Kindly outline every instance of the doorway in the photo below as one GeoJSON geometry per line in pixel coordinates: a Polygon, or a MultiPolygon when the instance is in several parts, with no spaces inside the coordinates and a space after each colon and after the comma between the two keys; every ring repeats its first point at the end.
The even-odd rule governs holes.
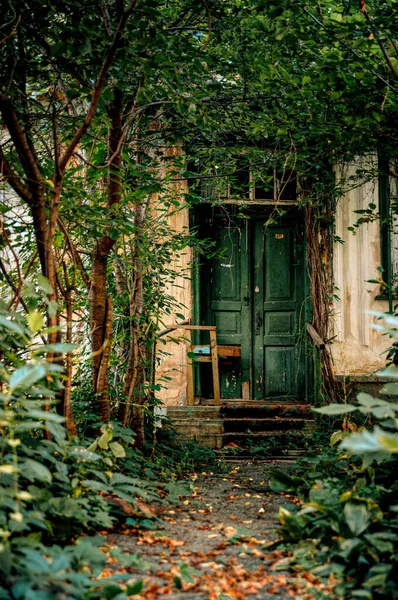
{"type": "MultiPolygon", "coordinates": [[[[303,400],[306,395],[306,352],[303,331],[306,318],[305,311],[306,281],[303,225],[297,208],[292,209],[266,226],[272,208],[257,207],[243,214],[235,207],[231,206],[214,209],[207,205],[207,211],[201,211],[199,227],[202,236],[212,240],[212,255],[202,262],[200,269],[200,302],[199,311],[201,324],[217,325],[217,341],[219,345],[238,346],[240,350],[240,357],[229,357],[219,362],[221,398],[243,398],[242,390],[246,388],[250,400],[289,401],[303,400]]],[[[211,397],[211,377],[206,364],[199,366],[199,394],[204,398],[211,397]]],[[[207,343],[204,338],[199,343],[207,343]]]]}

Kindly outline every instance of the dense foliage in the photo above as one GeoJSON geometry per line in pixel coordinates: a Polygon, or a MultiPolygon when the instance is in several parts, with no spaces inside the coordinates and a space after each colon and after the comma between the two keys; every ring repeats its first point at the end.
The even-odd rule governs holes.
{"type": "MultiPolygon", "coordinates": [[[[254,178],[276,204],[268,222],[285,213],[279,202],[289,181],[297,182],[307,227],[309,272],[316,330],[329,340],[330,300],[334,293],[320,250],[332,242],[333,207],[344,189],[388,171],[397,156],[397,0],[377,2],[320,0],[316,3],[264,0],[160,0],[103,0],[63,2],[56,0],[4,0],[0,33],[1,297],[4,303],[0,317],[1,415],[1,563],[4,598],[95,597],[98,592],[94,579],[104,564],[103,553],[86,537],[71,545],[72,537],[110,527],[120,515],[109,499],[155,498],[160,474],[181,473],[203,457],[196,448],[153,437],[153,412],[161,382],[154,377],[162,347],[156,335],[170,317],[185,321],[188,309],[174,298],[170,286],[190,276],[191,260],[214,249],[186,224],[176,230],[176,215],[202,201],[220,204],[227,185],[240,197],[248,194],[241,186],[242,172],[249,164],[254,178]],[[383,162],[371,162],[348,179],[333,175],[333,168],[370,153],[379,153],[383,162]]],[[[389,420],[384,433],[362,431],[344,439],[345,450],[365,454],[365,466],[345,458],[318,457],[309,476],[320,487],[310,491],[310,504],[297,516],[284,513],[284,532],[294,538],[306,538],[305,559],[317,562],[328,555],[326,572],[344,572],[345,589],[360,597],[391,594],[393,551],[385,527],[396,527],[394,510],[389,511],[389,471],[393,461],[375,470],[368,454],[391,442],[388,452],[397,452],[389,420]],[[333,461],[336,474],[325,480],[321,471],[333,461]],[[308,530],[326,543],[309,541],[308,530]]],[[[359,406],[379,418],[396,412],[389,405],[361,397],[359,406]]],[[[330,364],[325,366],[324,397],[328,397],[333,374],[330,364]]],[[[378,217],[372,204],[356,225],[378,217]]],[[[118,590],[110,587],[106,597],[116,597],[118,590]]],[[[141,589],[132,582],[131,595],[141,589]]]]}
{"type": "MultiPolygon", "coordinates": [[[[330,447],[308,456],[300,461],[296,474],[292,476],[276,471],[271,486],[273,491],[296,492],[302,501],[296,511],[286,507],[280,509],[281,535],[293,555],[284,562],[294,569],[308,570],[335,585],[336,596],[340,598],[397,598],[398,507],[396,503],[398,485],[396,481],[398,444],[397,421],[398,405],[389,401],[360,393],[355,404],[334,404],[315,410],[322,414],[334,415],[349,414],[365,416],[366,421],[345,419],[341,430],[334,432],[330,439],[330,447]]],[[[392,393],[394,384],[388,384],[385,393],[392,393]]]]}
{"type": "MultiPolygon", "coordinates": [[[[134,448],[134,432],[115,423],[103,425],[99,436],[93,440],[68,438],[63,417],[50,410],[64,377],[62,367],[44,358],[47,351],[70,351],[68,347],[50,347],[37,341],[36,332],[42,318],[39,312],[33,311],[27,316],[11,314],[2,307],[0,313],[0,350],[2,354],[0,408],[1,451],[0,526],[0,593],[2,598],[18,599],[77,598],[115,597],[117,590],[121,599],[140,592],[143,585],[130,574],[97,580],[109,558],[102,546],[104,539],[95,534],[121,522],[151,526],[150,520],[154,518],[142,501],[159,501],[159,487],[171,502],[188,489],[184,484],[176,483],[176,479],[197,465],[195,461],[212,460],[212,453],[164,439],[160,444],[166,458],[147,460],[134,448]],[[118,587],[119,582],[127,583],[127,588],[118,587]]],[[[136,555],[125,555],[113,548],[110,555],[122,566],[136,567],[140,563],[136,555]]]]}

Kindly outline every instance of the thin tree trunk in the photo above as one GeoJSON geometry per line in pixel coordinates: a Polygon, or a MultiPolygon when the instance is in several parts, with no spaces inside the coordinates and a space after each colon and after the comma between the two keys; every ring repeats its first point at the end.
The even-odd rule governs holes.
{"type": "Polygon", "coordinates": [[[145,205],[141,203],[135,206],[135,216],[134,220],[135,230],[134,250],[132,254],[133,272],[129,306],[130,328],[130,339],[128,364],[124,386],[124,392],[126,399],[123,422],[124,427],[130,425],[136,434],[136,447],[143,452],[145,446],[144,415],[146,396],[141,390],[141,395],[136,391],[143,385],[145,370],[145,349],[142,345],[141,334],[141,321],[143,309],[143,268],[141,258],[141,250],[140,246],[145,215],[145,205]]]}
{"type": "MultiPolygon", "coordinates": [[[[66,420],[65,422],[66,428],[71,435],[77,436],[77,430],[73,415],[71,403],[72,366],[72,354],[68,352],[66,359],[66,380],[64,386],[64,415],[66,420]]],[[[72,343],[72,331],[73,309],[72,294],[71,290],[68,286],[68,282],[66,281],[65,298],[67,323],[66,340],[68,344],[72,343]]]]}
{"type": "MultiPolygon", "coordinates": [[[[99,402],[100,417],[101,421],[107,422],[110,418],[108,369],[111,346],[112,318],[112,303],[107,291],[107,269],[110,253],[115,243],[106,230],[104,234],[97,242],[93,255],[90,300],[90,315],[92,350],[92,377],[93,387],[99,402]]],[[[109,162],[107,188],[107,206],[109,210],[120,202],[122,191],[121,177],[120,170],[122,162],[119,145],[119,140],[122,133],[122,118],[123,98],[121,90],[114,89],[114,99],[108,112],[111,123],[108,136],[108,152],[109,162]]]]}

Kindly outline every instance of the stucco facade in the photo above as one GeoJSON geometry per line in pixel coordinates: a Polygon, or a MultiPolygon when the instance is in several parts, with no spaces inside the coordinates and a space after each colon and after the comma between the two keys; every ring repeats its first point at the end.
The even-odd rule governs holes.
{"type": "MultiPolygon", "coordinates": [[[[378,181],[374,180],[346,192],[338,201],[335,222],[335,233],[344,243],[336,242],[334,246],[333,259],[333,272],[336,296],[340,299],[334,301],[334,325],[332,335],[336,336],[331,347],[335,363],[336,373],[340,375],[370,375],[383,368],[385,361],[385,350],[390,346],[388,338],[372,326],[380,322],[374,313],[382,313],[388,311],[388,301],[377,299],[380,294],[381,286],[368,280],[379,280],[383,275],[376,269],[381,266],[381,254],[380,223],[378,219],[362,224],[354,232],[347,230],[362,216],[354,211],[367,209],[370,204],[379,205],[378,181]]],[[[357,169],[365,166],[359,162],[337,172],[346,179],[355,175],[357,169]]]]}
{"type": "MultiPolygon", "coordinates": [[[[378,205],[378,184],[376,179],[345,192],[343,196],[338,200],[335,219],[335,234],[341,241],[334,243],[332,266],[335,289],[335,297],[332,308],[333,312],[333,329],[330,336],[334,340],[330,347],[334,361],[336,374],[343,377],[354,376],[372,376],[382,369],[385,363],[385,352],[389,345],[389,339],[371,326],[380,322],[374,313],[382,313],[388,311],[388,302],[377,298],[380,294],[380,285],[367,281],[380,279],[381,275],[377,268],[381,265],[380,238],[380,224],[378,219],[363,224],[355,229],[355,233],[347,229],[358,221],[359,214],[354,211],[367,209],[370,203],[378,205]]],[[[186,403],[187,371],[187,360],[185,343],[178,345],[170,341],[165,346],[159,345],[159,349],[167,351],[168,356],[162,356],[157,374],[159,383],[163,376],[170,377],[168,381],[161,381],[164,386],[159,395],[165,405],[181,405],[186,403]]],[[[192,292],[190,280],[179,278],[174,285],[170,286],[170,294],[186,307],[182,312],[187,319],[192,319],[192,292]]],[[[188,226],[189,219],[188,208],[173,215],[173,226],[177,232],[188,226]]],[[[346,180],[364,166],[359,160],[356,164],[337,170],[337,176],[346,180]]],[[[188,269],[191,257],[188,253],[176,260],[176,268],[188,269]]],[[[184,331],[178,330],[173,333],[173,338],[184,337],[184,331]]],[[[168,317],[168,324],[178,323],[179,319],[168,317]]]]}

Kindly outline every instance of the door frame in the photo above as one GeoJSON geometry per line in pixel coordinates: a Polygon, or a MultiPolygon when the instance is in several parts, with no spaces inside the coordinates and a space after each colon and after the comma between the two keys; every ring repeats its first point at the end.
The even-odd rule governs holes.
{"type": "MultiPolygon", "coordinates": [[[[303,289],[302,302],[300,310],[300,324],[304,326],[306,322],[312,322],[312,302],[310,292],[310,284],[306,264],[307,247],[304,222],[304,213],[297,204],[287,206],[287,213],[281,217],[281,226],[297,222],[301,227],[304,263],[301,273],[303,289]]],[[[255,223],[259,221],[265,221],[268,213],[272,211],[274,205],[251,204],[250,207],[244,206],[249,214],[247,221],[246,230],[248,249],[247,255],[249,302],[253,308],[249,312],[249,321],[250,331],[253,332],[254,309],[253,294],[253,266],[254,251],[253,247],[255,223]]],[[[192,322],[196,324],[201,324],[202,318],[202,296],[201,265],[203,258],[194,251],[192,256],[191,275],[191,290],[192,322]]],[[[309,403],[313,401],[313,367],[311,358],[309,354],[309,343],[306,334],[302,346],[305,355],[304,374],[305,401],[309,403]]],[[[254,340],[251,332],[251,341],[249,345],[248,362],[246,369],[242,368],[242,382],[247,380],[244,376],[248,377],[250,391],[249,398],[254,400],[253,359],[254,340]]],[[[215,209],[212,205],[206,203],[190,209],[190,229],[200,231],[202,211],[215,209]]],[[[201,387],[200,376],[195,375],[195,396],[201,397],[201,387]]],[[[238,213],[243,209],[237,202],[236,204],[223,205],[223,209],[234,207],[238,213]]],[[[194,332],[193,341],[196,345],[200,343],[200,332],[194,332]]],[[[284,398],[275,397],[274,403],[284,398]]]]}

